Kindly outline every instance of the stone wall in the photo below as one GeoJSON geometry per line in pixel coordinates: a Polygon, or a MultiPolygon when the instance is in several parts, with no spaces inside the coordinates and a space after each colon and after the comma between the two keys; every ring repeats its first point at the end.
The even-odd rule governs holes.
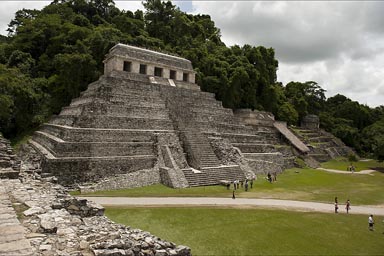
{"type": "MultiPolygon", "coordinates": [[[[20,221],[26,232],[21,233],[32,247],[33,253],[24,255],[44,256],[53,255],[89,255],[102,256],[111,255],[132,256],[140,255],[167,256],[172,255],[187,256],[192,254],[190,248],[163,240],[147,232],[112,222],[105,216],[103,207],[90,201],[76,198],[68,194],[66,188],[58,185],[55,177],[44,178],[38,165],[39,157],[30,147],[26,146],[21,150],[23,152],[21,170],[19,179],[0,179],[0,186],[7,197],[12,198],[12,204],[18,206],[20,216],[20,221]]],[[[3,148],[5,140],[0,140],[0,148],[3,148]]],[[[0,203],[0,213],[4,210],[0,203]]],[[[12,241],[11,236],[8,241],[12,241]]]]}
{"type": "Polygon", "coordinates": [[[240,150],[235,147],[233,147],[231,143],[226,139],[219,137],[210,137],[210,143],[216,155],[223,165],[229,165],[234,164],[239,165],[241,169],[244,173],[246,178],[250,180],[252,179],[256,179],[256,172],[248,165],[248,161],[245,159],[240,150]]]}
{"type": "Polygon", "coordinates": [[[243,123],[256,126],[273,126],[274,120],[275,122],[274,116],[272,113],[268,112],[254,110],[248,109],[236,109],[234,112],[235,117],[236,117],[242,121],[243,123]]]}
{"type": "Polygon", "coordinates": [[[104,61],[105,67],[104,73],[108,75],[114,70],[132,73],[140,73],[142,72],[149,76],[150,79],[156,75],[159,77],[166,79],[170,79],[172,75],[171,72],[175,72],[172,78],[173,81],[182,81],[185,79],[190,83],[195,84],[195,72],[190,61],[182,58],[149,50],[132,46],[122,44],[118,44],[111,48],[104,61]],[[129,64],[129,71],[124,68],[125,63],[129,64]],[[156,74],[156,68],[161,70],[160,74],[156,74]],[[145,70],[141,70],[141,66],[145,65],[145,70]]]}
{"type": "Polygon", "coordinates": [[[131,188],[147,186],[157,184],[161,181],[158,169],[152,168],[154,169],[141,170],[130,173],[116,175],[114,176],[110,176],[100,180],[94,183],[84,183],[79,186],[81,193],[85,193],[104,190],[115,190],[123,188],[131,188]]]}
{"type": "Polygon", "coordinates": [[[301,127],[303,128],[315,130],[319,129],[319,125],[320,121],[318,116],[314,115],[306,115],[301,122],[301,127]]]}
{"type": "Polygon", "coordinates": [[[183,246],[178,246],[154,236],[148,232],[114,223],[103,215],[104,208],[87,200],[77,199],[67,194],[64,188],[49,181],[54,179],[44,179],[37,175],[32,176],[23,174],[22,182],[18,180],[0,180],[1,186],[5,187],[10,196],[19,204],[23,204],[27,208],[23,213],[22,224],[26,229],[26,237],[30,243],[36,256],[57,255],[139,255],[191,255],[190,248],[183,246]]]}

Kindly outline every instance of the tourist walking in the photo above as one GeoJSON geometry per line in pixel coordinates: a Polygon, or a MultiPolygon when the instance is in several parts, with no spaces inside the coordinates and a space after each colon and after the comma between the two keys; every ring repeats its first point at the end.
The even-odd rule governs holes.
{"type": "Polygon", "coordinates": [[[350,205],[350,201],[349,198],[346,202],[346,205],[345,208],[348,215],[350,209],[351,209],[350,205]]]}
{"type": "Polygon", "coordinates": [[[273,175],[273,181],[276,182],[277,180],[277,172],[274,172],[273,175]]]}
{"type": "Polygon", "coordinates": [[[368,226],[370,231],[373,231],[374,230],[373,225],[374,227],[374,222],[373,215],[371,214],[368,219],[368,226]]]}
{"type": "Polygon", "coordinates": [[[335,209],[335,213],[338,213],[338,199],[339,198],[335,197],[335,204],[334,202],[335,209]]]}

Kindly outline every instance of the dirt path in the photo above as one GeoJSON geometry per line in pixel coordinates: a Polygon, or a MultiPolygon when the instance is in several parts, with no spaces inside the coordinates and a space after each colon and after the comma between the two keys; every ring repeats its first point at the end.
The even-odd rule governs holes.
{"type": "Polygon", "coordinates": [[[322,168],[317,168],[317,170],[321,170],[334,173],[346,174],[353,175],[351,174],[355,175],[354,174],[360,175],[365,174],[365,175],[369,174],[368,175],[376,171],[374,170],[362,170],[358,172],[353,172],[353,173],[351,172],[338,170],[322,168]]]}
{"type": "MultiPolygon", "coordinates": [[[[260,207],[275,208],[299,211],[312,211],[330,213],[334,213],[334,204],[310,202],[287,200],[265,199],[257,199],[239,198],[235,199],[229,198],[218,198],[196,197],[118,197],[80,197],[82,198],[90,200],[105,206],[145,206],[162,207],[169,206],[173,207],[182,206],[187,206],[232,207],[244,208],[245,207],[260,207]]],[[[381,207],[377,206],[352,206],[349,214],[362,214],[367,215],[371,214],[384,216],[384,206],[381,207]]],[[[339,205],[339,214],[345,214],[345,205],[339,205]]]]}

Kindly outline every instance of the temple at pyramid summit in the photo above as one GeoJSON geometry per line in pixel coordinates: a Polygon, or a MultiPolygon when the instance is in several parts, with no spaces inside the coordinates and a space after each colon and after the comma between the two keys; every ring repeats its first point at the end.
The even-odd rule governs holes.
{"type": "Polygon", "coordinates": [[[99,183],[100,188],[111,188],[134,187],[161,183],[174,188],[213,185],[237,180],[254,179],[256,175],[271,172],[281,173],[285,168],[294,166],[296,157],[302,157],[314,163],[347,154],[351,151],[332,136],[323,132],[314,125],[294,130],[290,130],[285,123],[276,121],[271,113],[247,110],[235,110],[224,108],[212,93],[203,92],[195,82],[195,72],[190,61],[182,58],[128,45],[116,44],[107,54],[104,63],[104,75],[94,82],[77,98],[38,130],[30,141],[30,145],[42,156],[42,168],[44,173],[49,173],[57,177],[59,183],[68,186],[79,184],[99,183]]]}

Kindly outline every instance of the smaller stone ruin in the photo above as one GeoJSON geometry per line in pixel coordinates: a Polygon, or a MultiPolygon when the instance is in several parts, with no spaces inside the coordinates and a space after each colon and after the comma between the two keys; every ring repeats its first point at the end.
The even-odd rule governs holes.
{"type": "Polygon", "coordinates": [[[306,115],[301,122],[301,127],[304,128],[314,130],[320,129],[319,128],[320,121],[318,116],[316,115],[306,115]]]}
{"type": "Polygon", "coordinates": [[[345,157],[351,154],[357,155],[353,150],[345,145],[341,140],[337,138],[333,135],[319,128],[319,117],[315,115],[306,115],[301,123],[301,127],[293,128],[291,129],[299,139],[307,145],[310,150],[308,156],[314,159],[319,162],[323,162],[328,161],[333,158],[340,157],[345,157]]]}

